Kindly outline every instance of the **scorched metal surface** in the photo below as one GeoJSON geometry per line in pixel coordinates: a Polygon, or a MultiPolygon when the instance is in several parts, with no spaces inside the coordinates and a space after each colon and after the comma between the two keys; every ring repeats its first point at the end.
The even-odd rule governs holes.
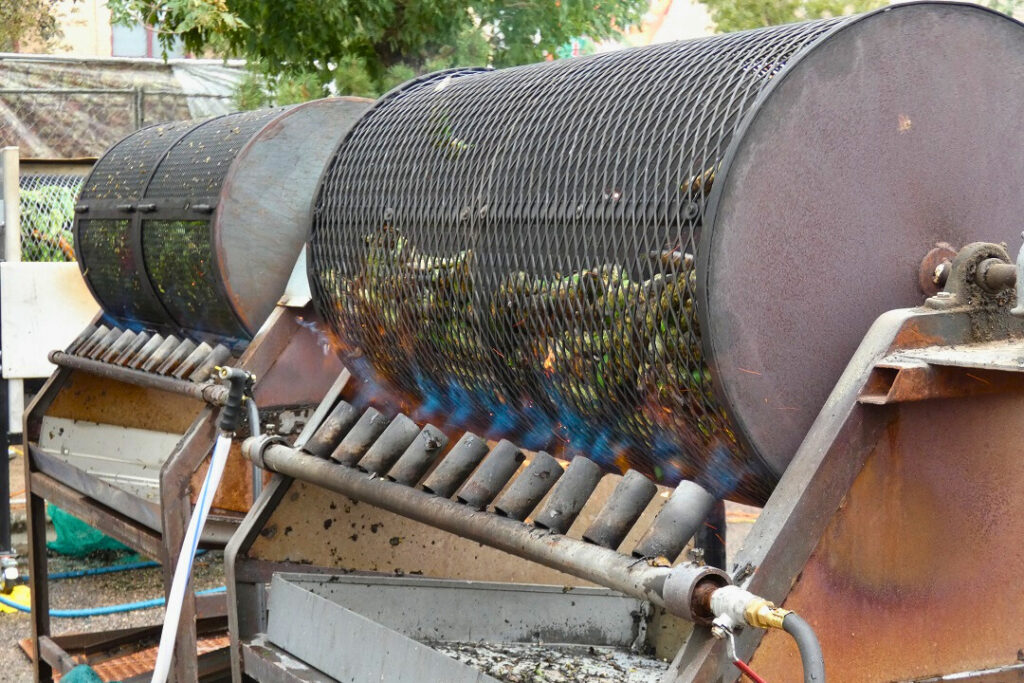
{"type": "Polygon", "coordinates": [[[347,134],[320,182],[311,237],[310,277],[315,299],[354,371],[420,408],[420,415],[511,437],[528,447],[582,453],[610,468],[636,467],[669,484],[691,477],[718,495],[764,502],[872,319],[885,310],[919,303],[918,266],[936,242],[1012,241],[1018,234],[1024,159],[1009,141],[1021,139],[1024,98],[1024,36],[1017,22],[973,6],[928,3],[890,8],[860,17],[831,19],[482,73],[464,71],[427,76],[389,93],[347,134]]]}

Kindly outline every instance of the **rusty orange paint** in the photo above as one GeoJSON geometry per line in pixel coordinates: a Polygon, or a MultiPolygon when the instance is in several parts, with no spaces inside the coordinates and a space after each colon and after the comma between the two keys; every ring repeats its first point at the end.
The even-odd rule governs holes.
{"type": "MultiPolygon", "coordinates": [[[[900,404],[896,421],[874,450],[783,605],[800,613],[816,628],[824,651],[830,680],[867,682],[911,679],[1015,664],[1018,650],[1024,645],[1024,604],[1021,575],[1024,559],[1024,467],[1019,445],[1024,442],[1024,410],[1018,393],[900,404]]],[[[773,682],[799,681],[799,661],[794,644],[784,633],[767,634],[750,663],[760,673],[773,682]]]]}

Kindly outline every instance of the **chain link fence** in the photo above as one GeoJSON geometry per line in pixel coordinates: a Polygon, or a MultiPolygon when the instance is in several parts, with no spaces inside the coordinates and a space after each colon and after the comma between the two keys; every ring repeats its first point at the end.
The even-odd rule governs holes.
{"type": "Polygon", "coordinates": [[[19,179],[21,234],[21,260],[31,262],[55,262],[74,261],[72,226],[75,203],[85,176],[66,174],[23,174],[19,179]]]}
{"type": "Polygon", "coordinates": [[[233,95],[189,93],[133,87],[129,88],[0,88],[0,146],[17,145],[23,158],[71,159],[100,156],[111,144],[146,125],[197,118],[234,109],[233,95]]]}
{"type": "MultiPolygon", "coordinates": [[[[101,156],[109,146],[137,130],[150,124],[199,118],[233,109],[233,95],[190,93],[141,87],[113,88],[55,88],[0,88],[0,147],[16,145],[22,158],[75,160],[101,156]]],[[[23,261],[45,262],[74,261],[72,226],[75,202],[84,179],[83,175],[23,173],[19,179],[21,227],[21,257],[23,261]]]]}

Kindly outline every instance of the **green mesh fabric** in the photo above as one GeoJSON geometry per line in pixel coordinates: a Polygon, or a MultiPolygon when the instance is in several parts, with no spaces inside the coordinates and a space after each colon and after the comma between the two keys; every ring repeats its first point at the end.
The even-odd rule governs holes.
{"type": "Polygon", "coordinates": [[[81,557],[100,550],[129,550],[129,548],[118,541],[106,535],[52,504],[48,502],[47,511],[52,521],[56,534],[56,540],[47,543],[48,548],[62,555],[81,557]]]}
{"type": "Polygon", "coordinates": [[[103,679],[90,667],[84,664],[75,667],[59,679],[64,683],[103,683],[103,679]]]}

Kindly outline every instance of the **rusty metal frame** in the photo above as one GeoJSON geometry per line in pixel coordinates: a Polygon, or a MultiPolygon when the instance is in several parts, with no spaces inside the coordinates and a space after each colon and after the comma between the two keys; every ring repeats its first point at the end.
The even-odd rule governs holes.
{"type": "MultiPolygon", "coordinates": [[[[966,344],[984,353],[1014,345],[1024,337],[1024,321],[997,312],[998,323],[985,331],[999,339],[979,344],[978,311],[965,308],[946,310],[919,308],[892,311],[880,317],[865,337],[740,552],[731,572],[735,581],[751,591],[783,605],[874,448],[896,418],[897,404],[944,398],[982,395],[998,392],[1024,392],[1024,372],[1000,362],[998,355],[986,371],[975,364],[958,367],[954,361],[923,363],[921,359],[936,356],[934,349],[966,344]]],[[[266,606],[264,584],[276,571],[310,571],[310,567],[289,562],[266,561],[246,556],[268,526],[278,506],[297,494],[295,479],[278,474],[261,496],[229,544],[226,555],[234,681],[242,681],[240,654],[247,639],[263,631],[266,606]]],[[[713,639],[706,628],[697,628],[679,651],[665,681],[733,681],[739,673],[727,658],[722,642],[713,639]]],[[[745,628],[737,637],[738,655],[747,660],[760,647],[763,632],[745,628]]],[[[983,672],[982,680],[998,679],[998,673],[983,672]]],[[[286,458],[295,451],[284,449],[278,453],[286,458]]],[[[336,485],[321,481],[320,485],[337,489],[336,485]]],[[[333,404],[333,399],[322,404],[322,409],[333,404]]],[[[290,543],[303,542],[292,536],[290,543]]]]}
{"type": "MultiPolygon", "coordinates": [[[[732,570],[734,579],[741,587],[782,605],[874,448],[896,416],[888,404],[939,397],[973,395],[978,391],[996,391],[998,387],[969,386],[944,368],[923,371],[915,364],[894,370],[888,358],[897,351],[975,343],[975,310],[940,311],[917,308],[891,311],[880,317],[868,332],[736,556],[732,570]]],[[[723,641],[714,639],[707,628],[696,628],[677,655],[665,681],[730,681],[739,675],[728,656],[723,641]]],[[[766,632],[747,628],[736,635],[736,653],[742,660],[750,660],[766,632]]],[[[998,334],[1004,338],[1024,338],[1024,321],[1007,316],[998,334]]],[[[1001,382],[1003,389],[1008,382],[1019,390],[1024,384],[1018,377],[1001,382]]]]}
{"type": "MultiPolygon", "coordinates": [[[[232,653],[240,652],[240,638],[254,635],[265,627],[266,596],[262,584],[270,581],[269,571],[263,576],[246,576],[244,556],[249,550],[280,501],[288,491],[293,479],[279,475],[273,475],[269,485],[265,487],[253,504],[250,510],[225,548],[224,558],[227,593],[227,614],[232,653]]],[[[295,442],[297,446],[304,445],[312,435],[349,383],[352,376],[345,370],[336,380],[295,442]]],[[[241,663],[238,656],[231,656],[232,680],[241,682],[242,678],[241,663]]],[[[282,569],[298,569],[298,567],[290,566],[282,569]]]]}
{"type": "MultiPolygon", "coordinates": [[[[49,379],[26,411],[23,426],[26,466],[30,577],[36,681],[51,681],[64,662],[60,647],[51,647],[45,535],[45,501],[49,500],[138,551],[160,561],[164,568],[164,589],[169,592],[173,570],[192,508],[190,494],[193,475],[207,458],[215,436],[217,409],[209,405],[202,410],[176,448],[161,467],[159,525],[152,524],[153,511],[137,509],[144,501],[117,503],[118,510],[69,485],[78,482],[80,488],[98,491],[95,487],[81,485],[91,476],[79,470],[74,477],[62,477],[31,443],[39,422],[72,375],[73,369],[61,366],[49,379]]],[[[263,379],[300,329],[299,318],[310,314],[307,308],[291,309],[278,306],[236,364],[263,379]]],[[[183,605],[172,674],[175,681],[195,681],[199,673],[196,655],[196,615],[225,615],[225,599],[223,595],[197,597],[189,590],[183,605]]],[[[222,533],[204,534],[204,546],[221,547],[227,537],[222,533]]],[[[262,396],[257,382],[257,402],[271,400],[271,396],[262,396]]]]}

